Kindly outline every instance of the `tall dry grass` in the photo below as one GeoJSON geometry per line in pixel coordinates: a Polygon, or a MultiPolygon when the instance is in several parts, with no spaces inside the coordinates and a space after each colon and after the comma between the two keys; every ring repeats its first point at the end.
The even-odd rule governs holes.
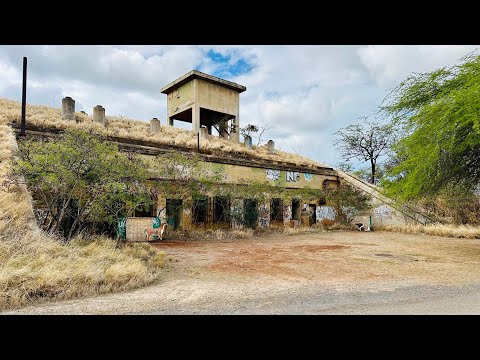
{"type": "MultiPolygon", "coordinates": [[[[161,126],[160,133],[156,134],[149,132],[149,122],[131,119],[124,117],[106,116],[106,122],[105,127],[93,122],[93,118],[81,113],[75,113],[76,121],[61,120],[61,110],[46,106],[27,105],[27,122],[42,127],[60,129],[72,128],[83,129],[94,129],[100,133],[127,139],[150,141],[158,144],[175,145],[193,148],[197,147],[197,135],[190,131],[168,126],[161,126]]],[[[241,143],[212,136],[206,141],[200,141],[201,149],[219,153],[233,153],[260,159],[284,162],[306,167],[328,166],[301,156],[279,150],[270,153],[265,146],[253,147],[253,149],[248,149],[241,143]]],[[[20,123],[21,103],[0,97],[0,122],[20,123]]]]}
{"type": "Polygon", "coordinates": [[[148,284],[157,278],[163,265],[164,254],[157,251],[147,244],[129,244],[117,249],[115,241],[104,237],[91,238],[80,236],[67,245],[43,233],[35,224],[30,196],[26,188],[17,186],[1,186],[4,182],[14,155],[15,143],[13,131],[9,126],[0,124],[0,310],[17,307],[45,299],[65,299],[134,288],[148,284]]]}
{"type": "Polygon", "coordinates": [[[420,225],[408,224],[410,225],[396,226],[385,226],[379,229],[383,230],[411,234],[421,234],[448,237],[461,238],[480,239],[480,227],[478,227],[467,225],[452,225],[434,224],[423,226],[425,225],[420,225]]]}

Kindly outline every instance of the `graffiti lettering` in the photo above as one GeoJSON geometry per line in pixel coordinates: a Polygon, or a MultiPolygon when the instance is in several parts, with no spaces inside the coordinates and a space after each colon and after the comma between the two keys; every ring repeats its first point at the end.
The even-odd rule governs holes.
{"type": "Polygon", "coordinates": [[[283,213],[284,221],[285,222],[289,222],[291,219],[291,207],[287,205],[284,205],[283,213]]]}
{"type": "Polygon", "coordinates": [[[383,205],[374,209],[374,214],[378,216],[390,216],[390,210],[388,206],[384,205],[383,205]]]}
{"type": "Polygon", "coordinates": [[[36,209],[35,211],[37,216],[38,222],[39,224],[43,224],[45,221],[47,217],[49,212],[48,209],[36,209]]]}
{"type": "Polygon", "coordinates": [[[279,179],[280,177],[280,170],[266,169],[266,179],[268,180],[272,180],[274,181],[279,179]]]}
{"type": "Polygon", "coordinates": [[[316,215],[317,221],[328,220],[334,221],[336,216],[336,212],[334,208],[329,206],[318,206],[316,209],[316,215]]]}
{"type": "Polygon", "coordinates": [[[286,181],[289,182],[295,182],[300,180],[300,174],[298,172],[294,172],[288,171],[286,173],[286,181]]]}
{"type": "Polygon", "coordinates": [[[308,173],[304,173],[304,177],[306,181],[311,181],[312,177],[312,174],[308,173]]]}

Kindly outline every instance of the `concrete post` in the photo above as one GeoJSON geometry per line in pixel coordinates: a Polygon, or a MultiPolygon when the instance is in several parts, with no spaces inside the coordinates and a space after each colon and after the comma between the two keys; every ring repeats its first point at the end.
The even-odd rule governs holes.
{"type": "Polygon", "coordinates": [[[228,139],[229,135],[227,127],[227,123],[225,122],[223,122],[219,124],[219,137],[228,139]]]}
{"type": "Polygon", "coordinates": [[[251,136],[246,135],[244,138],[244,144],[248,149],[252,149],[252,140],[251,136]]]}
{"type": "Polygon", "coordinates": [[[274,152],[274,142],[273,140],[269,140],[267,143],[267,148],[269,151],[270,152],[274,152]]]}
{"type": "Polygon", "coordinates": [[[70,97],[66,97],[62,99],[62,109],[61,113],[62,119],[69,120],[75,120],[75,101],[70,97]]]}
{"type": "Polygon", "coordinates": [[[233,120],[233,125],[232,130],[230,134],[230,139],[238,142],[240,141],[239,134],[240,129],[239,128],[239,116],[235,116],[233,120]]]}
{"type": "Polygon", "coordinates": [[[157,118],[153,118],[150,122],[150,132],[155,133],[159,133],[160,131],[160,122],[157,118]]]}
{"type": "Polygon", "coordinates": [[[192,110],[192,130],[195,134],[199,133],[200,129],[200,107],[197,105],[193,105],[192,110]]]}
{"type": "Polygon", "coordinates": [[[94,122],[98,123],[102,125],[105,125],[105,109],[100,105],[98,105],[93,108],[93,118],[94,122]]]}
{"type": "Polygon", "coordinates": [[[207,138],[208,136],[208,131],[207,127],[201,127],[200,130],[200,138],[207,138]]]}

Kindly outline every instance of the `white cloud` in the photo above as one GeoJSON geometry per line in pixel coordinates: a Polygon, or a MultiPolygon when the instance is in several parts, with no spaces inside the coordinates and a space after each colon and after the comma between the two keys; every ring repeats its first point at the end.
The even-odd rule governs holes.
{"type": "MultiPolygon", "coordinates": [[[[263,138],[275,140],[278,147],[288,151],[300,150],[303,155],[332,164],[339,162],[332,134],[339,128],[356,121],[360,117],[372,113],[381,102],[387,90],[413,72],[424,72],[455,63],[460,57],[473,50],[476,46],[237,46],[157,46],[135,45],[107,46],[0,46],[0,95],[20,100],[21,92],[21,64],[23,56],[29,56],[29,85],[27,96],[29,102],[59,107],[63,96],[72,96],[76,101],[77,109],[90,113],[97,103],[105,107],[107,114],[120,115],[146,120],[157,117],[164,123],[166,115],[166,96],[160,93],[160,88],[193,68],[209,73],[222,70],[242,59],[252,66],[252,71],[227,79],[247,86],[247,91],[241,94],[240,125],[250,123],[273,126],[263,138]],[[218,64],[206,55],[211,50],[230,58],[228,64],[218,64]]],[[[177,123],[184,128],[190,125],[177,123]]]]}
{"type": "Polygon", "coordinates": [[[420,45],[416,46],[408,45],[395,45],[391,46],[377,45],[372,45],[358,49],[358,55],[362,64],[365,66],[378,84],[383,87],[388,86],[394,86],[413,72],[427,72],[434,69],[455,64],[464,55],[478,48],[478,45],[420,45]]]}

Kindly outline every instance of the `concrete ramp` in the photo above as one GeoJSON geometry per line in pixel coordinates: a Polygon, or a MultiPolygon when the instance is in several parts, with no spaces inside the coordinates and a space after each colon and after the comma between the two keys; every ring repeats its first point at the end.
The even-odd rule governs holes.
{"type": "Polygon", "coordinates": [[[355,217],[352,223],[361,222],[365,224],[369,223],[370,215],[372,219],[373,226],[389,226],[402,225],[410,223],[425,225],[434,222],[434,220],[418,210],[406,205],[401,205],[397,204],[391,199],[382,194],[381,189],[374,185],[364,181],[353,175],[345,172],[339,169],[335,170],[341,181],[347,183],[355,188],[364,192],[371,196],[371,209],[355,217]]]}

